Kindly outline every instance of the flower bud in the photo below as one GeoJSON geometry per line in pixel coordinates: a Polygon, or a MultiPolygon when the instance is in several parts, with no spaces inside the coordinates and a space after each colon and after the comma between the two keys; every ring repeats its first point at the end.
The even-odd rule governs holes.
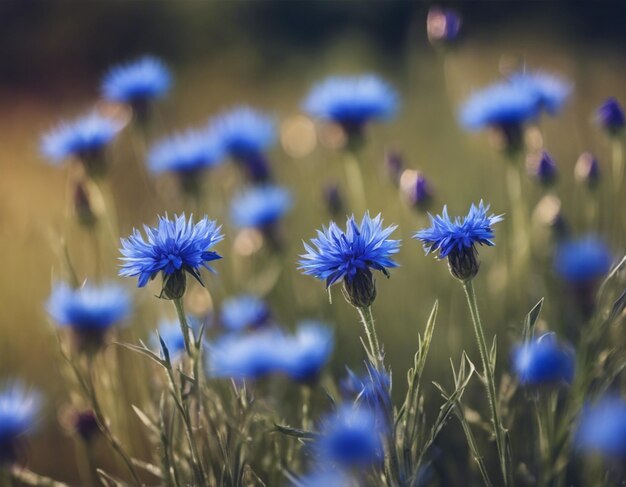
{"type": "Polygon", "coordinates": [[[449,43],[453,42],[457,39],[461,25],[461,18],[458,13],[450,9],[443,9],[434,5],[429,11],[427,17],[427,33],[429,41],[433,44],[442,43],[449,43]]]}
{"type": "Polygon", "coordinates": [[[403,195],[410,205],[418,209],[426,210],[432,201],[432,196],[430,184],[426,179],[421,171],[409,170],[405,170],[402,174],[400,181],[400,189],[403,195]]]}
{"type": "Polygon", "coordinates": [[[473,279],[477,274],[479,270],[480,264],[478,260],[478,253],[474,246],[467,248],[464,247],[461,251],[453,251],[448,256],[448,264],[451,274],[458,279],[462,281],[467,281],[473,279]]]}
{"type": "Polygon", "coordinates": [[[597,187],[601,176],[599,165],[597,160],[590,152],[586,152],[581,154],[576,163],[575,168],[575,176],[577,181],[584,184],[591,189],[597,187]]]}
{"type": "Polygon", "coordinates": [[[173,300],[182,298],[186,289],[186,273],[182,269],[169,275],[164,275],[161,296],[166,299],[173,300]]]}
{"type": "Polygon", "coordinates": [[[350,279],[346,277],[343,282],[343,293],[346,300],[355,307],[359,308],[363,308],[371,306],[375,299],[377,294],[375,283],[372,272],[368,269],[358,271],[354,277],[350,279]]]}
{"type": "Polygon", "coordinates": [[[619,103],[615,98],[611,97],[606,100],[597,110],[596,115],[598,123],[611,135],[615,135],[623,129],[626,124],[626,119],[622,108],[619,103]]]}
{"type": "Polygon", "coordinates": [[[531,172],[544,187],[551,187],[556,181],[558,173],[556,164],[550,155],[546,151],[542,151],[538,157],[529,160],[529,164],[531,172]]]}
{"type": "Polygon", "coordinates": [[[327,210],[331,215],[336,216],[344,212],[345,208],[342,196],[339,187],[339,183],[329,183],[324,186],[323,192],[323,196],[325,204],[327,210]]]}

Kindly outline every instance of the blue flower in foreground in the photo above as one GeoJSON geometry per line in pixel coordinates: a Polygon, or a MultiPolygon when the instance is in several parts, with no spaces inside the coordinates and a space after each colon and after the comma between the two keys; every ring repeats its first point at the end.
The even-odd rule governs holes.
{"type": "Polygon", "coordinates": [[[270,116],[247,106],[239,106],[218,115],[211,121],[209,127],[227,154],[236,159],[246,160],[250,157],[263,153],[274,143],[276,136],[275,120],[270,116]]]}
{"type": "Polygon", "coordinates": [[[573,380],[575,368],[575,356],[572,348],[558,342],[554,333],[546,333],[540,337],[515,347],[512,355],[514,372],[523,386],[555,385],[561,383],[570,384],[573,380]]]}
{"type": "Polygon", "coordinates": [[[240,295],[226,300],[222,305],[220,320],[223,325],[228,329],[232,331],[241,331],[241,330],[258,328],[269,323],[271,316],[270,310],[266,302],[260,298],[252,295],[240,295]]]}
{"type": "Polygon", "coordinates": [[[322,369],[328,361],[333,348],[333,339],[331,330],[322,324],[312,321],[304,321],[299,324],[295,335],[288,337],[284,344],[283,362],[280,370],[294,380],[305,383],[316,382],[322,369]]]}
{"type": "Polygon", "coordinates": [[[209,250],[224,238],[216,222],[205,217],[194,224],[191,216],[188,221],[183,213],[171,220],[167,216],[160,217],[157,227],[144,226],[146,240],[136,228],[130,237],[122,239],[120,275],[128,277],[138,276],[138,286],[143,287],[160,273],[163,277],[163,291],[166,297],[172,299],[180,298],[184,293],[186,280],[185,272],[189,273],[201,283],[200,270],[203,267],[211,271],[213,270],[207,263],[222,258],[215,251],[209,250]]]}
{"type": "Polygon", "coordinates": [[[343,405],[329,416],[325,420],[315,446],[317,452],[322,460],[342,467],[353,468],[362,468],[381,462],[383,457],[383,448],[381,438],[381,433],[376,426],[376,415],[365,408],[354,408],[348,405],[343,405]]]}
{"type": "Polygon", "coordinates": [[[359,76],[330,77],[313,86],[302,106],[304,111],[313,117],[334,122],[341,125],[350,133],[354,131],[358,132],[367,122],[374,120],[383,120],[391,118],[396,113],[398,101],[396,92],[385,82],[376,76],[367,74],[359,76]]]}
{"type": "Polygon", "coordinates": [[[559,112],[572,92],[572,87],[569,83],[554,75],[538,71],[540,72],[520,72],[516,73],[510,77],[509,82],[515,87],[521,90],[527,90],[535,96],[539,108],[546,110],[548,113],[553,115],[559,112]]]}
{"type": "Polygon", "coordinates": [[[236,226],[243,228],[266,228],[270,227],[283,217],[292,208],[292,197],[290,193],[287,189],[276,186],[260,186],[250,188],[241,193],[234,198],[231,204],[231,219],[236,226]]]}
{"type": "Polygon", "coordinates": [[[347,220],[345,232],[339,228],[335,222],[331,222],[329,226],[317,231],[317,238],[311,239],[310,244],[304,243],[305,254],[300,255],[299,267],[304,273],[325,281],[327,288],[338,282],[343,281],[345,290],[351,303],[358,307],[369,306],[375,298],[376,293],[371,270],[379,270],[388,276],[387,269],[399,266],[391,257],[399,251],[400,241],[388,238],[397,227],[393,225],[383,228],[383,220],[380,214],[373,218],[366,212],[359,225],[352,216],[347,220]]]}
{"type": "Polygon", "coordinates": [[[347,475],[339,470],[332,470],[330,471],[317,471],[303,477],[298,478],[296,482],[291,484],[294,487],[349,487],[355,485],[347,475]]]}
{"type": "Polygon", "coordinates": [[[613,260],[611,252],[604,242],[593,236],[588,236],[583,238],[566,242],[559,245],[556,250],[554,261],[554,267],[557,274],[563,279],[575,285],[581,285],[594,282],[603,277],[609,272],[613,260]]]}
{"type": "Polygon", "coordinates": [[[105,99],[116,102],[127,103],[132,105],[141,104],[164,97],[170,89],[172,81],[170,72],[162,61],[152,56],[145,56],[135,61],[113,67],[105,77],[102,83],[102,94],[105,99]]]}
{"type": "Polygon", "coordinates": [[[431,227],[418,231],[413,238],[422,241],[426,254],[439,251],[439,259],[448,258],[449,266],[453,275],[459,279],[464,280],[471,279],[477,274],[479,266],[476,248],[476,244],[491,246],[495,245],[493,241],[494,235],[492,227],[495,223],[502,221],[502,215],[488,214],[489,205],[485,206],[481,200],[478,206],[472,204],[466,217],[450,219],[445,205],[441,215],[434,216],[430,215],[431,227]]]}
{"type": "Polygon", "coordinates": [[[186,173],[196,173],[203,169],[209,168],[221,162],[222,153],[215,139],[208,131],[196,130],[191,130],[158,141],[150,150],[148,156],[148,166],[153,173],[158,174],[163,172],[186,173]]]}
{"type": "Polygon", "coordinates": [[[37,416],[40,410],[41,405],[40,396],[36,393],[26,391],[20,384],[16,383],[6,387],[0,393],[0,463],[5,463],[15,461],[17,444],[24,435],[34,428],[37,416]]]}
{"type": "Polygon", "coordinates": [[[100,115],[96,111],[69,122],[63,122],[56,128],[44,135],[41,142],[41,151],[53,164],[57,164],[68,158],[76,158],[84,162],[88,168],[93,159],[99,158],[107,145],[112,142],[122,128],[120,123],[110,118],[100,115]]]}
{"type": "Polygon", "coordinates": [[[609,396],[603,398],[595,404],[584,408],[575,437],[575,443],[582,452],[590,454],[597,454],[612,459],[623,459],[626,455],[626,402],[619,397],[609,396]]]}
{"type": "Polygon", "coordinates": [[[596,116],[598,121],[603,128],[612,134],[616,133],[626,125],[626,119],[624,112],[617,99],[610,97],[597,109],[596,116]]]}

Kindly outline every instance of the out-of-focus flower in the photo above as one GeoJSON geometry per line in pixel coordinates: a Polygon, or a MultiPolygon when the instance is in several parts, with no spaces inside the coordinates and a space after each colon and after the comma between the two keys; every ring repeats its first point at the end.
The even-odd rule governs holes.
{"type": "Polygon", "coordinates": [[[287,375],[294,380],[304,383],[312,383],[317,380],[322,369],[328,361],[333,348],[333,339],[331,330],[323,324],[312,321],[303,321],[298,326],[295,335],[289,337],[285,343],[283,362],[280,368],[287,375]]]}
{"type": "Polygon", "coordinates": [[[355,408],[349,405],[343,405],[330,415],[326,417],[315,445],[315,449],[322,460],[346,468],[364,468],[379,463],[382,459],[384,454],[380,431],[376,427],[376,415],[367,408],[355,408]]]}
{"type": "Polygon", "coordinates": [[[138,286],[142,287],[161,272],[163,279],[162,294],[169,299],[181,298],[186,288],[186,273],[190,274],[201,283],[200,271],[203,267],[211,271],[213,270],[207,263],[222,258],[216,252],[210,249],[224,238],[216,222],[205,217],[194,224],[191,216],[188,221],[183,213],[171,220],[167,216],[160,217],[156,227],[144,226],[146,240],[136,228],[130,237],[122,239],[120,275],[128,277],[138,276],[138,286]]]}
{"type": "Polygon", "coordinates": [[[606,100],[603,103],[596,111],[596,118],[599,124],[610,134],[614,135],[623,129],[626,124],[626,118],[623,109],[616,98],[611,97],[606,100]]]}
{"type": "Polygon", "coordinates": [[[380,429],[386,429],[390,426],[389,422],[393,417],[393,406],[390,394],[391,388],[391,376],[384,370],[380,370],[368,363],[366,373],[360,376],[356,376],[349,368],[347,377],[341,382],[340,386],[343,394],[354,400],[359,404],[363,404],[376,414],[378,427],[380,429]]]}
{"type": "Polygon", "coordinates": [[[153,101],[164,97],[170,89],[172,82],[171,74],[163,62],[153,56],[145,56],[135,61],[113,67],[104,77],[101,88],[102,96],[107,100],[130,105],[137,113],[140,118],[145,117],[148,106],[153,101]]]}
{"type": "Polygon", "coordinates": [[[271,227],[277,223],[291,208],[293,203],[291,193],[283,187],[267,185],[267,186],[252,187],[237,195],[233,200],[231,204],[231,218],[234,224],[242,228],[256,228],[263,229],[271,227]]]}
{"type": "Polygon", "coordinates": [[[376,298],[376,289],[371,270],[379,270],[388,276],[387,269],[399,266],[391,257],[399,251],[400,241],[388,238],[396,228],[395,224],[384,228],[381,214],[373,218],[366,212],[359,225],[352,216],[347,220],[345,232],[339,228],[335,222],[331,222],[329,226],[317,231],[317,238],[311,239],[310,244],[304,243],[306,253],[300,256],[300,268],[304,273],[325,281],[327,288],[338,282],[343,281],[345,294],[350,303],[357,307],[368,307],[376,298]]]}
{"type": "Polygon", "coordinates": [[[400,153],[393,151],[388,151],[385,155],[385,164],[387,172],[391,181],[397,186],[400,184],[401,176],[405,168],[404,161],[400,153]]]}
{"type": "Polygon", "coordinates": [[[102,175],[106,168],[104,160],[104,150],[114,139],[122,128],[121,124],[111,118],[103,116],[95,111],[87,115],[68,122],[63,122],[57,127],[43,136],[41,143],[41,153],[54,164],[58,164],[67,159],[75,159],[80,161],[89,175],[94,176],[102,175]]]}
{"type": "Polygon", "coordinates": [[[131,298],[125,288],[119,285],[112,283],[97,286],[88,284],[75,290],[66,283],[56,283],[46,305],[46,309],[55,322],[61,326],[66,326],[71,329],[76,340],[78,350],[89,352],[94,351],[101,347],[110,328],[128,317],[132,308],[131,298]]]}
{"type": "Polygon", "coordinates": [[[341,77],[337,76],[330,77],[314,85],[302,105],[303,110],[312,117],[339,124],[349,137],[361,135],[364,127],[369,121],[390,119],[396,113],[398,102],[398,97],[395,91],[385,82],[375,75],[367,74],[366,75],[341,77]]]}
{"type": "Polygon", "coordinates": [[[263,326],[269,323],[271,318],[271,312],[266,302],[262,299],[252,295],[240,295],[227,299],[222,305],[220,319],[221,323],[230,331],[240,331],[248,329],[255,329],[263,326]]]}
{"type": "Polygon", "coordinates": [[[325,204],[328,211],[332,216],[337,216],[341,213],[343,213],[345,208],[344,203],[339,184],[338,183],[330,182],[325,185],[323,191],[323,195],[325,204]]]}
{"type": "Polygon", "coordinates": [[[575,176],[577,180],[592,189],[598,185],[601,177],[601,173],[598,161],[591,153],[587,152],[581,154],[576,163],[575,168],[575,176]]]}
{"type": "Polygon", "coordinates": [[[533,339],[525,343],[518,345],[513,349],[512,358],[514,371],[520,383],[525,386],[546,386],[562,384],[570,384],[573,380],[575,368],[575,357],[574,350],[558,341],[553,333],[547,333],[537,338],[533,339]]]}
{"type": "Polygon", "coordinates": [[[547,73],[539,71],[535,72],[528,72],[524,71],[513,74],[508,81],[514,86],[521,90],[525,90],[534,94],[539,108],[544,110],[552,115],[557,114],[561,109],[569,97],[573,89],[571,84],[565,80],[557,76],[547,73]]]}
{"type": "Polygon", "coordinates": [[[305,476],[298,478],[296,482],[291,484],[294,487],[355,487],[357,484],[345,473],[338,469],[328,470],[323,470],[315,471],[305,476]]]}
{"type": "Polygon", "coordinates": [[[554,261],[554,267],[557,274],[563,279],[572,284],[583,284],[596,281],[606,275],[610,269],[613,258],[611,252],[604,242],[597,238],[592,236],[588,236],[583,238],[562,243],[556,250],[554,261]]]}
{"type": "Polygon", "coordinates": [[[623,399],[613,396],[608,396],[601,399],[596,403],[583,409],[577,431],[575,435],[575,442],[579,450],[587,454],[597,454],[612,460],[622,460],[626,454],[626,403],[623,399]]]}
{"type": "Polygon", "coordinates": [[[445,205],[441,215],[434,216],[430,215],[431,227],[418,231],[413,237],[423,242],[426,254],[437,251],[440,259],[448,258],[448,262],[451,273],[460,280],[472,279],[478,273],[479,267],[476,244],[491,246],[495,245],[493,241],[494,233],[492,226],[502,220],[502,215],[488,214],[490,205],[484,205],[482,201],[477,206],[472,204],[466,217],[457,217],[453,220],[449,216],[445,205]]]}
{"type": "Polygon", "coordinates": [[[404,197],[409,204],[414,207],[421,210],[426,210],[432,201],[432,190],[429,182],[421,171],[410,170],[408,169],[402,173],[400,180],[400,189],[404,197]]]}
{"type": "Polygon", "coordinates": [[[41,407],[41,399],[39,394],[31,391],[27,391],[20,383],[15,383],[4,387],[0,394],[0,464],[12,463],[16,460],[18,445],[23,439],[25,435],[35,427],[35,423],[41,407]]]}
{"type": "Polygon", "coordinates": [[[538,157],[530,160],[530,169],[532,173],[542,185],[547,187],[551,186],[556,182],[558,175],[558,169],[556,164],[552,157],[544,149],[538,157]]]}
{"type": "Polygon", "coordinates": [[[427,33],[429,41],[433,44],[442,43],[449,43],[453,42],[457,39],[461,26],[461,18],[457,11],[450,9],[446,9],[436,6],[434,6],[429,9],[427,16],[427,33]]]}

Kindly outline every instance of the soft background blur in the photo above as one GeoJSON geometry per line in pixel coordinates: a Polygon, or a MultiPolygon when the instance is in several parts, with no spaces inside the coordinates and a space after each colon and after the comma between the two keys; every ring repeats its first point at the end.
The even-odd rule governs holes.
{"type": "MultiPolygon", "coordinates": [[[[289,327],[300,317],[319,317],[335,324],[337,345],[332,368],[340,376],[346,364],[358,369],[363,357],[356,338],[361,331],[356,314],[336,291],[331,307],[321,283],[300,275],[295,266],[301,243],[330,218],[321,199],[323,187],[330,180],[345,185],[340,155],[317,140],[309,122],[299,117],[299,104],[313,82],[327,75],[376,72],[398,88],[402,110],[393,122],[370,127],[363,163],[369,209],[400,225],[397,235],[404,243],[391,279],[378,278],[379,296],[374,306],[379,333],[394,373],[395,394],[403,394],[405,373],[413,358],[417,330],[421,330],[435,299],[440,299],[440,313],[427,378],[450,384],[448,356],[458,361],[462,348],[477,356],[460,285],[455,284],[444,266],[427,257],[410,235],[428,220],[407,206],[386,176],[383,162],[386,149],[400,150],[408,166],[425,172],[435,188],[434,212],[447,202],[453,214],[464,213],[471,202],[486,199],[496,212],[508,212],[502,160],[484,135],[465,134],[455,121],[458,106],[472,90],[496,79],[503,67],[522,65],[559,74],[574,81],[575,92],[562,115],[542,121],[543,143],[558,163],[562,175],[557,189],[567,215],[579,234],[589,230],[581,225],[584,191],[574,183],[573,166],[580,152],[590,150],[608,167],[610,144],[592,124],[592,111],[609,95],[626,102],[625,2],[462,2],[452,5],[463,15],[462,36],[453,50],[434,49],[426,39],[427,2],[239,1],[208,2],[4,2],[0,4],[0,201],[2,270],[0,282],[0,378],[20,378],[43,391],[47,398],[46,415],[27,455],[33,470],[64,480],[76,479],[71,441],[56,422],[57,413],[67,399],[59,377],[60,359],[55,337],[42,306],[50,290],[51,281],[64,275],[60,242],[64,237],[81,278],[93,272],[90,241],[71,220],[68,170],[48,166],[38,153],[39,136],[63,118],[71,118],[89,109],[97,98],[100,79],[110,65],[148,53],[166,60],[175,77],[175,89],[161,107],[153,138],[193,125],[204,124],[208,117],[235,104],[247,103],[275,114],[281,121],[281,137],[270,156],[279,182],[292,187],[297,205],[285,224],[288,243],[285,269],[277,272],[274,261],[262,252],[246,257],[232,247],[237,232],[228,224],[227,199],[201,210],[224,223],[228,239],[218,248],[226,259],[216,264],[221,276],[209,279],[213,303],[197,288],[194,306],[205,313],[226,296],[244,290],[266,292],[276,316],[289,327]]],[[[553,330],[565,326],[563,312],[550,298],[549,258],[539,242],[534,261],[540,269],[516,300],[508,299],[502,273],[503,249],[481,251],[483,266],[477,285],[486,325],[500,336],[500,365],[506,370],[508,345],[526,311],[543,295],[548,299],[542,316],[553,330]]],[[[111,177],[123,236],[135,226],[154,222],[156,213],[186,209],[169,180],[156,182],[155,191],[147,191],[131,141],[121,137],[111,177]]],[[[159,315],[172,311],[147,292],[137,292],[137,318],[126,338],[146,337],[159,315]]],[[[210,175],[209,187],[228,198],[238,181],[227,167],[210,175]]],[[[533,206],[542,194],[529,179],[526,190],[533,206]]],[[[457,424],[450,424],[445,434],[462,442],[457,424]]],[[[434,412],[440,400],[432,387],[428,392],[434,412]]],[[[108,275],[116,276],[116,264],[112,253],[108,275]]]]}

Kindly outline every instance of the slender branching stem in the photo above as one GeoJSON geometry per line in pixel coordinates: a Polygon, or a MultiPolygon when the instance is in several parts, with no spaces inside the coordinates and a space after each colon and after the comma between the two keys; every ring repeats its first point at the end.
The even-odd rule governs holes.
{"type": "Polygon", "coordinates": [[[357,308],[364,326],[367,339],[370,349],[370,353],[374,360],[374,366],[379,370],[383,371],[383,354],[376,333],[373,315],[372,316],[371,306],[357,308]]]}
{"type": "Polygon", "coordinates": [[[178,298],[173,300],[177,314],[180,324],[182,333],[184,339],[185,349],[189,357],[195,357],[195,349],[194,342],[191,329],[188,323],[183,304],[182,298],[178,298]]]}

